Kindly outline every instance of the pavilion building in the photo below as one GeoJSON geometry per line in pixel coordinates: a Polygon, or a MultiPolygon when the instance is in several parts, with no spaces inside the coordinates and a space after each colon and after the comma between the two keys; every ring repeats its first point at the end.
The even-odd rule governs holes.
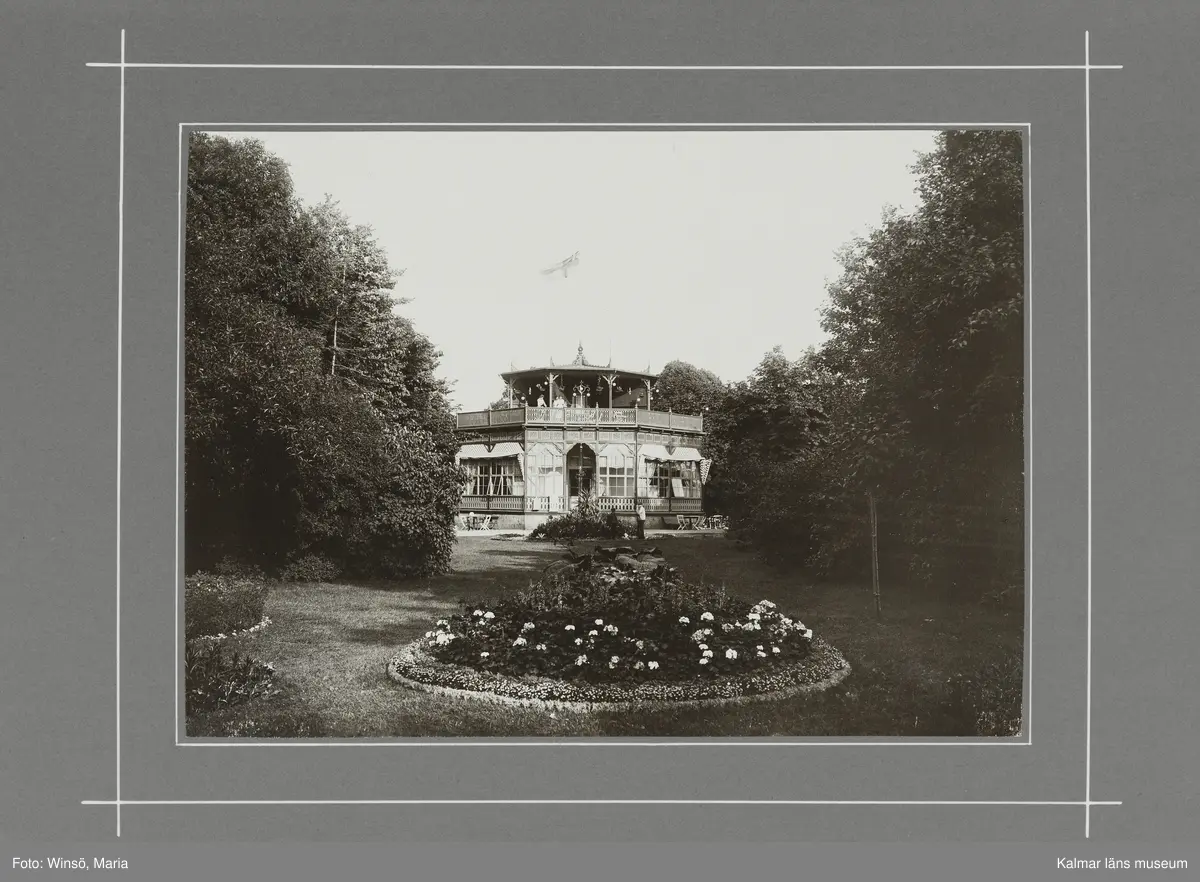
{"type": "Polygon", "coordinates": [[[581,344],[572,363],[504,372],[507,408],[457,414],[460,448],[456,458],[468,473],[459,511],[492,515],[499,528],[528,530],[552,517],[574,509],[582,492],[595,496],[601,508],[632,516],[639,502],[646,507],[649,527],[674,526],[676,516],[702,513],[701,450],[705,434],[703,416],[653,409],[656,375],[648,371],[627,371],[588,363],[581,344]]]}

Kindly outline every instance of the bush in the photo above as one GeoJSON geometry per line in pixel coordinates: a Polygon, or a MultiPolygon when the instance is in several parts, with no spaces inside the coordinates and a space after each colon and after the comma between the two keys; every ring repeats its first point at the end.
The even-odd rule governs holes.
{"type": "Polygon", "coordinates": [[[529,535],[530,539],[548,539],[558,542],[591,539],[627,539],[631,534],[629,528],[623,523],[615,511],[610,511],[605,514],[601,513],[589,496],[583,496],[574,511],[560,517],[552,518],[534,528],[529,535]]]}
{"type": "Polygon", "coordinates": [[[281,581],[290,582],[329,582],[337,579],[342,573],[341,567],[324,556],[313,554],[307,554],[290,562],[281,569],[279,576],[281,581]]]}
{"type": "Polygon", "coordinates": [[[464,605],[463,613],[442,621],[426,635],[427,650],[440,661],[517,676],[529,674],[589,682],[682,681],[750,672],[807,656],[813,633],[802,623],[783,616],[769,600],[749,607],[721,590],[682,582],[672,568],[660,567],[650,573],[631,571],[610,564],[539,580],[523,591],[491,602],[464,605]]]}
{"type": "Polygon", "coordinates": [[[984,664],[969,675],[954,677],[949,685],[947,705],[952,714],[960,721],[964,734],[987,737],[1015,736],[1020,733],[1022,721],[1023,665],[1020,655],[1014,654],[1001,662],[984,664]]]}
{"type": "Polygon", "coordinates": [[[249,580],[200,572],[185,578],[185,635],[187,640],[244,630],[256,626],[262,621],[267,589],[260,583],[249,580]]]}
{"type": "Polygon", "coordinates": [[[273,667],[236,652],[230,653],[219,643],[188,642],[185,649],[185,710],[188,715],[214,710],[242,703],[254,698],[273,694],[273,667]]]}

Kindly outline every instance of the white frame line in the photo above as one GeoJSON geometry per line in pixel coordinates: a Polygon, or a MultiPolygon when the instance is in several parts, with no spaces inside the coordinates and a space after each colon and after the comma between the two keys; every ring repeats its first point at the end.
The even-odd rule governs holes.
{"type": "Polygon", "coordinates": [[[116,793],[117,801],[116,836],[121,836],[121,635],[121,518],[123,402],[123,347],[124,209],[125,121],[125,73],[126,33],[123,28],[120,33],[121,59],[119,114],[118,238],[117,299],[117,358],[116,509],[116,534],[115,679],[115,712],[116,793]]]}
{"type": "Polygon", "coordinates": [[[85,66],[99,68],[192,69],[344,70],[423,71],[462,71],[559,72],[568,71],[591,72],[757,72],[884,71],[901,72],[924,71],[1075,71],[1087,68],[1095,70],[1123,70],[1123,65],[1034,64],[1024,65],[557,65],[535,64],[288,64],[145,62],[123,62],[87,62],[85,66]]]}
{"type": "Polygon", "coordinates": [[[1121,806],[1121,801],[1048,800],[1044,801],[968,800],[748,800],[622,799],[427,799],[296,799],[285,800],[82,800],[80,805],[91,806],[132,805],[143,806],[240,805],[291,805],[296,806],[319,805],[494,805],[679,805],[702,806],[807,806],[830,805],[899,806],[1080,806],[1088,805],[1121,806]]]}
{"type": "MultiPolygon", "coordinates": [[[[787,805],[1081,805],[1085,807],[1085,839],[1090,837],[1090,815],[1092,805],[1121,805],[1121,802],[1101,802],[1091,800],[1091,713],[1092,647],[1092,584],[1093,562],[1092,537],[1092,355],[1091,322],[1092,248],[1091,235],[1091,152],[1090,75],[1092,70],[1122,70],[1124,65],[1092,65],[1090,61],[1090,32],[1085,31],[1085,57],[1083,65],[906,65],[884,66],[823,66],[817,65],[775,66],[739,66],[733,65],[687,66],[517,65],[361,65],[201,64],[128,62],[126,55],[126,30],[121,28],[121,54],[119,62],[88,62],[85,66],[101,68],[120,67],[120,91],[118,229],[118,256],[117,401],[117,461],[116,492],[117,499],[116,586],[116,645],[115,649],[116,691],[116,800],[83,800],[82,805],[114,805],[117,810],[117,837],[121,836],[121,805],[178,805],[233,804],[275,805],[296,804],[523,804],[624,804],[647,803],[655,804],[738,805],[772,804],[787,805]],[[121,796],[121,748],[120,725],[121,721],[120,680],[121,530],[121,486],[123,411],[123,312],[124,244],[125,72],[127,68],[174,68],[336,70],[398,70],[571,71],[727,71],[731,72],[754,71],[798,72],[803,71],[926,71],[1083,70],[1085,85],[1085,110],[1086,250],[1086,303],[1087,445],[1087,679],[1085,797],[1083,801],[1040,802],[972,801],[739,801],[636,800],[630,801],[564,800],[537,801],[469,800],[415,800],[349,801],[326,800],[288,801],[269,800],[253,801],[167,801],[123,800],[121,796]]],[[[403,125],[410,127],[451,128],[501,128],[512,127],[533,128],[665,128],[688,128],[679,124],[652,123],[571,125],[548,123],[517,124],[495,123],[470,124],[466,123],[419,123],[403,125]]],[[[841,128],[945,128],[970,127],[969,124],[947,123],[867,123],[863,124],[834,124],[841,128]]],[[[764,124],[730,124],[726,125],[698,124],[691,127],[699,129],[742,128],[830,128],[831,124],[795,124],[768,123],[764,124]]],[[[791,742],[797,746],[891,746],[890,742],[875,743],[835,742],[791,742]]],[[[335,128],[352,124],[331,124],[294,123],[290,124],[265,124],[260,126],[297,128],[308,127],[335,128]]],[[[494,746],[577,746],[571,743],[518,742],[487,745],[494,746]]],[[[181,477],[176,475],[176,568],[178,572],[179,553],[178,506],[181,477]]],[[[182,321],[182,250],[176,255],[179,262],[179,321],[182,321]]],[[[1029,261],[1027,280],[1032,274],[1032,239],[1029,226],[1031,218],[1026,217],[1027,235],[1031,239],[1027,253],[1029,261]]],[[[1032,126],[1026,124],[986,124],[998,128],[1024,128],[1027,136],[1026,147],[1032,126]]],[[[180,241],[177,248],[182,249],[182,181],[178,192],[180,241]]],[[[1000,746],[994,742],[947,742],[956,746],[1000,746]]],[[[901,742],[907,746],[943,746],[943,742],[901,742]]],[[[354,744],[350,746],[409,746],[410,743],[384,743],[354,744]]],[[[179,136],[180,164],[182,169],[182,127],[202,125],[195,123],[180,124],[179,136]]],[[[679,745],[697,744],[712,746],[703,742],[647,742],[655,745],[674,744],[679,745]]],[[[181,746],[178,740],[178,688],[175,695],[176,710],[176,745],[181,746]]],[[[380,126],[394,126],[398,124],[353,124],[358,129],[380,126]]],[[[748,742],[755,746],[783,746],[776,742],[748,742]]],[[[578,746],[613,746],[607,743],[581,742],[578,746]]],[[[210,123],[206,126],[245,126],[241,123],[210,123]]],[[[182,360],[181,336],[177,341],[177,362],[182,360]]],[[[306,744],[289,743],[280,745],[243,745],[248,746],[310,746],[306,744]]],[[[442,741],[427,745],[418,743],[411,746],[450,746],[442,741]]],[[[1031,713],[1027,726],[1030,740],[1019,744],[1031,744],[1031,713]]],[[[177,464],[180,443],[177,426],[176,449],[177,464]]],[[[1032,181],[1026,181],[1026,196],[1029,197],[1032,181]]],[[[1027,604],[1030,616],[1033,608],[1030,595],[1027,604]]],[[[1031,699],[1032,675],[1029,671],[1030,687],[1027,694],[1031,699]]],[[[177,590],[175,600],[177,620],[179,599],[177,590]]],[[[1029,646],[1030,661],[1032,656],[1032,642],[1030,633],[1029,646]]],[[[175,640],[177,649],[179,637],[177,626],[175,640]]],[[[716,742],[720,744],[744,744],[736,742],[716,742]]],[[[1032,519],[1027,512],[1027,521],[1031,527],[1032,519]]],[[[192,746],[219,746],[201,743],[192,746]]],[[[637,743],[615,742],[623,746],[637,743]]],[[[1028,399],[1032,401],[1032,382],[1028,399]]],[[[177,382],[177,417],[179,394],[177,382]]],[[[1015,742],[999,742],[1005,746],[1015,742]]],[[[1029,333],[1032,339],[1032,322],[1029,333]]],[[[1029,360],[1032,367],[1032,351],[1029,360]]],[[[177,363],[177,372],[182,369],[177,363]]]]}
{"type": "MultiPolygon", "coordinates": [[[[176,747],[192,748],[309,747],[687,747],[793,747],[816,746],[873,747],[1027,747],[1032,745],[1031,689],[1025,694],[1029,704],[1023,728],[1027,731],[1025,740],[873,741],[776,740],[772,741],[657,741],[635,740],[609,741],[523,741],[499,742],[414,740],[408,741],[249,741],[245,742],[185,740],[180,735],[178,676],[176,682],[176,747]]],[[[924,129],[1023,129],[1028,139],[1031,123],[974,122],[970,123],[949,123],[905,124],[924,129]]],[[[180,151],[185,127],[206,131],[234,127],[248,131],[268,126],[285,128],[286,123],[200,123],[179,123],[180,151]]],[[[568,130],[605,129],[619,127],[644,128],[637,123],[557,123],[551,124],[498,123],[492,124],[503,128],[552,125],[568,130]]],[[[720,124],[656,123],[654,127],[689,131],[734,128],[762,128],[757,124],[732,123],[720,124]]],[[[765,125],[772,128],[806,128],[847,130],[857,128],[857,124],[825,123],[775,123],[765,125]]],[[[1032,635],[1031,618],[1032,576],[1030,571],[1028,582],[1026,622],[1026,639],[1029,645],[1028,678],[1032,684],[1032,635]]],[[[181,151],[178,184],[180,202],[179,249],[182,254],[183,221],[182,216],[183,165],[181,151]]],[[[443,125],[439,123],[375,123],[398,130],[443,125]]],[[[176,589],[176,665],[180,664],[178,649],[178,601],[181,588],[176,589]]],[[[176,503],[176,556],[178,560],[181,535],[178,525],[178,497],[176,503]]],[[[176,381],[178,412],[182,365],[179,360],[176,381]]],[[[897,129],[895,124],[871,123],[861,127],[897,129]]],[[[359,129],[356,123],[312,124],[359,129]]],[[[1027,302],[1031,299],[1029,292],[1032,269],[1026,270],[1027,302]]],[[[182,270],[177,271],[180,300],[182,304],[182,270]]],[[[176,462],[178,467],[179,431],[177,422],[176,437],[176,462]]],[[[1029,195],[1031,181],[1025,181],[1025,196],[1029,195]]],[[[455,127],[472,126],[468,123],[457,123],[455,127]]],[[[1032,392],[1031,377],[1026,387],[1032,392]]]]}
{"type": "MultiPolygon", "coordinates": [[[[1093,565],[1093,443],[1092,352],[1092,246],[1091,215],[1091,125],[1090,102],[1090,71],[1086,68],[1090,55],[1090,32],[1085,31],[1085,148],[1086,216],[1085,220],[1086,240],[1086,332],[1087,418],[1087,648],[1086,713],[1086,768],[1085,799],[1090,800],[1091,789],[1092,687],[1092,593],[1093,565]]],[[[1090,838],[1090,803],[1085,809],[1085,839],[1090,838]]]]}

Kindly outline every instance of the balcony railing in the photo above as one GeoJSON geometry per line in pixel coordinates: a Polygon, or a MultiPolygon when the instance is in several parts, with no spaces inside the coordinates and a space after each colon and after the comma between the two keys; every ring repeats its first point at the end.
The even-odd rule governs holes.
{"type": "MultiPolygon", "coordinates": [[[[562,513],[569,510],[578,501],[576,497],[550,496],[487,496],[463,495],[459,505],[460,511],[477,513],[500,512],[562,513]]],[[[636,502],[640,501],[649,513],[699,513],[704,509],[700,498],[641,498],[635,501],[634,497],[597,497],[597,506],[602,511],[614,510],[620,513],[631,514],[635,511],[636,502]]]]}
{"type": "Polygon", "coordinates": [[[457,426],[459,430],[499,426],[527,425],[584,426],[643,427],[703,432],[703,416],[648,410],[637,408],[581,408],[519,407],[510,409],[457,413],[457,426]]]}

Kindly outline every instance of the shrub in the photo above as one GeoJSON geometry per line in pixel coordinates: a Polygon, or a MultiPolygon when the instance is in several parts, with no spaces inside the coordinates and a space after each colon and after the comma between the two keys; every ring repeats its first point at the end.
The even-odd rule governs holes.
{"type": "Polygon", "coordinates": [[[441,661],[518,676],[529,674],[589,682],[678,681],[745,673],[807,656],[813,633],[802,623],[784,616],[767,600],[749,607],[721,590],[682,582],[673,570],[662,566],[650,573],[630,571],[608,564],[539,580],[524,591],[490,602],[465,605],[462,614],[438,622],[425,641],[430,654],[441,661]]]}
{"type": "Polygon", "coordinates": [[[279,576],[281,581],[290,582],[328,582],[337,579],[342,573],[340,566],[322,555],[312,554],[307,554],[290,562],[281,569],[279,576]]]}
{"type": "Polygon", "coordinates": [[[200,572],[188,577],[185,581],[185,635],[188,640],[198,637],[211,636],[249,629],[262,621],[267,589],[263,584],[249,580],[200,572]]]}
{"type": "Polygon", "coordinates": [[[537,526],[529,535],[529,539],[549,539],[556,542],[591,539],[624,539],[630,537],[630,531],[614,510],[602,514],[591,497],[584,494],[575,510],[556,518],[551,518],[546,522],[537,526]]]}
{"type": "Polygon", "coordinates": [[[222,644],[190,642],[185,646],[185,711],[189,715],[239,704],[254,698],[273,694],[273,667],[236,652],[229,653],[222,644]]]}

